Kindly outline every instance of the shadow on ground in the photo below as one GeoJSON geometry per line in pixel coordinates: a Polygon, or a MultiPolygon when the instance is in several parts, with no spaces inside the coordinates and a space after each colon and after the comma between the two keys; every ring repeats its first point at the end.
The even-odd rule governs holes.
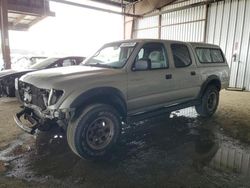
{"type": "MultiPolygon", "coordinates": [[[[71,152],[69,148],[64,134],[57,129],[50,133],[39,133],[35,139],[35,143],[30,141],[31,137],[28,138],[31,148],[24,148],[20,158],[13,158],[10,162],[9,170],[4,174],[12,180],[16,179],[26,180],[24,185],[35,186],[37,182],[40,186],[83,187],[188,187],[250,187],[250,152],[249,148],[223,135],[216,125],[216,123],[213,119],[205,120],[198,117],[192,108],[188,108],[171,114],[170,118],[162,116],[140,122],[124,127],[121,141],[110,155],[106,156],[102,161],[90,162],[81,159],[71,152]]],[[[9,184],[5,182],[7,188],[9,184]]]]}

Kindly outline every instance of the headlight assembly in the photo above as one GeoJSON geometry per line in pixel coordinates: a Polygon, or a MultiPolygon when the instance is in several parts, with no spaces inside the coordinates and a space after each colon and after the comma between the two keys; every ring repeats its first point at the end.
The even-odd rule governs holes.
{"type": "Polygon", "coordinates": [[[56,104],[63,94],[63,91],[61,90],[51,89],[49,93],[48,100],[48,106],[56,104]]]}

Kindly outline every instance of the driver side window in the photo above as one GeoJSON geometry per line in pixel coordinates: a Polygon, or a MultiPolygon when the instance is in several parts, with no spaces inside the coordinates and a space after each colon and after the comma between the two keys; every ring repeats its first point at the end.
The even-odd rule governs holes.
{"type": "Polygon", "coordinates": [[[149,65],[148,69],[150,70],[159,69],[163,69],[168,68],[168,60],[165,48],[163,44],[161,43],[147,43],[149,44],[145,44],[140,50],[137,56],[136,61],[138,63],[142,62],[140,61],[142,60],[147,61],[149,65]]]}

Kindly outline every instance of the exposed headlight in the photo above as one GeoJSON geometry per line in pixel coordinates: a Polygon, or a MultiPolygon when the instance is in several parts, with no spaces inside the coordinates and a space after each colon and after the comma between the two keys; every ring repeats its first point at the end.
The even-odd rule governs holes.
{"type": "Polygon", "coordinates": [[[63,94],[63,91],[61,90],[51,89],[49,93],[48,102],[48,106],[56,104],[63,94]]]}

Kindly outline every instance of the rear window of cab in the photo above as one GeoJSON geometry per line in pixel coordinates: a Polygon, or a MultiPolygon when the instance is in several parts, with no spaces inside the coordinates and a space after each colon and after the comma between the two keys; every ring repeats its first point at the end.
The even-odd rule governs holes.
{"type": "Polygon", "coordinates": [[[199,47],[195,49],[196,51],[196,53],[201,64],[202,63],[224,63],[225,61],[221,50],[216,48],[211,48],[199,47]]]}

